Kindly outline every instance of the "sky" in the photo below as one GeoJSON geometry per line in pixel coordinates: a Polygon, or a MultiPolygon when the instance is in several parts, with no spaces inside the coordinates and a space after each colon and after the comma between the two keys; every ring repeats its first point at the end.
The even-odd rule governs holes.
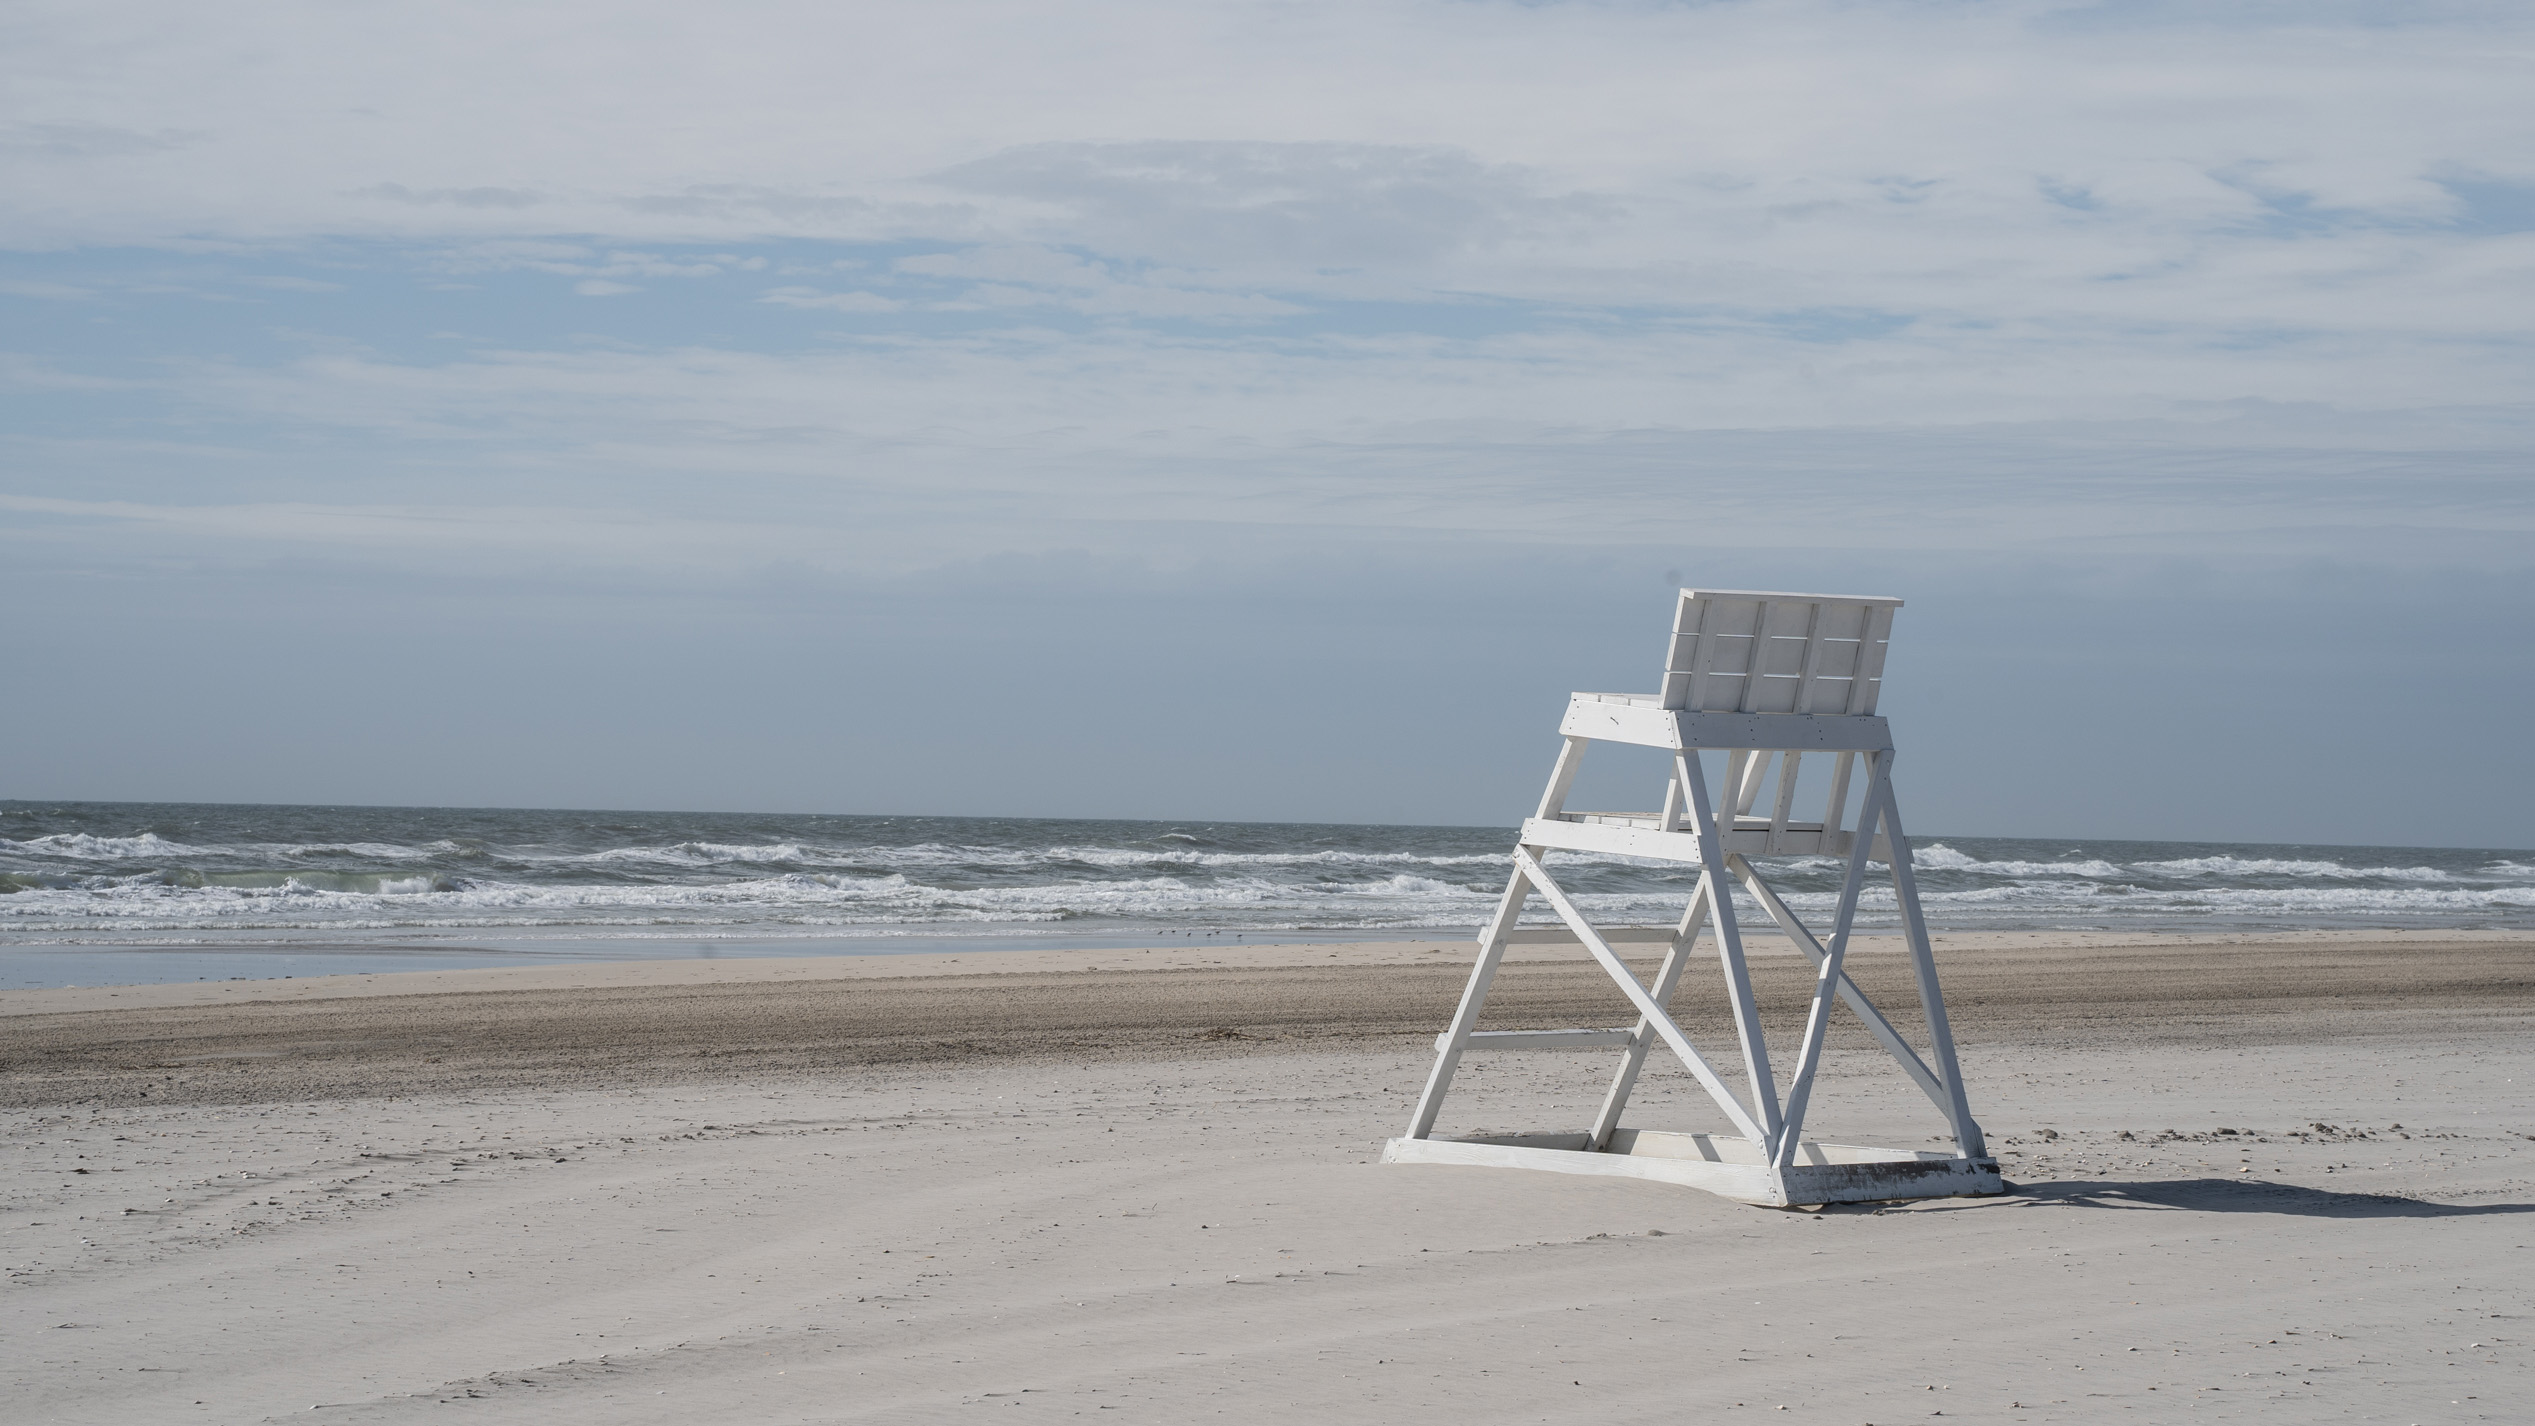
{"type": "MultiPolygon", "coordinates": [[[[1653,689],[1677,585],[1902,596],[1886,693],[1908,825],[1936,833],[2533,847],[2535,659],[2535,10],[2483,3],[1160,3],[199,5],[18,0],[0,19],[0,797],[1513,824],[1537,796],[1569,689],[1653,689]]],[[[1651,804],[1643,766],[1589,763],[1586,791],[1651,804]]]]}

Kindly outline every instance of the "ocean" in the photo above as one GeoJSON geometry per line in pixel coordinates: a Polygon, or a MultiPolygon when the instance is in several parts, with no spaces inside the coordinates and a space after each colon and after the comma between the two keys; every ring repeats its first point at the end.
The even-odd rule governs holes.
{"type": "MultiPolygon", "coordinates": [[[[1466,935],[1504,886],[1512,828],[1209,822],[0,801],[0,989],[604,959],[1002,949],[1466,935]]],[[[2535,853],[2520,851],[1920,835],[1913,839],[1927,916],[1937,931],[2535,927],[2535,853]]],[[[1694,877],[1683,867],[1560,852],[1563,881],[1592,916],[1619,925],[1677,917],[1694,877]]],[[[1827,921],[1840,867],[1828,858],[1790,858],[1768,868],[1807,921],[1827,921]]],[[[1892,925],[1890,886],[1879,882],[1861,912],[1867,930],[1892,925]]]]}

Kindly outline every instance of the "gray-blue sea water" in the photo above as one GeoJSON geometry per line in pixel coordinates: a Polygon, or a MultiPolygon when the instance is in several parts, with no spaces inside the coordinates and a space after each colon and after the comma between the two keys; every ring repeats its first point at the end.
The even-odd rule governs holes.
{"type": "MultiPolygon", "coordinates": [[[[1470,933],[1505,885],[1512,828],[1139,821],[0,801],[0,987],[126,983],[602,959],[1296,940],[1470,933]]],[[[1913,838],[1927,913],[1935,929],[2527,928],[2535,925],[2535,854],[2528,851],[1925,836],[1913,838]]],[[[1592,916],[1619,925],[1677,917],[1694,877],[1684,866],[1559,853],[1564,882],[1592,916]]],[[[1840,868],[1832,859],[1791,858],[1769,868],[1800,916],[1827,921],[1840,868]]],[[[1892,896],[1879,880],[1865,902],[1864,927],[1891,926],[1892,896]]]]}

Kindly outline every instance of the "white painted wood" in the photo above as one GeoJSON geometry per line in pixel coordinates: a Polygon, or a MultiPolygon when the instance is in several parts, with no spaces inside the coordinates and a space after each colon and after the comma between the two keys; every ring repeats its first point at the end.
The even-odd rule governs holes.
{"type": "Polygon", "coordinates": [[[1664,832],[1644,827],[1533,820],[1524,822],[1520,839],[1525,845],[1618,855],[1641,856],[1670,861],[1695,862],[1699,860],[1695,834],[1687,832],[1664,832]]]}
{"type": "Polygon", "coordinates": [[[1970,1157],[1986,1156],[1984,1132],[1971,1115],[1963,1086],[1953,1037],[1916,888],[1915,875],[1888,775],[1877,783],[1884,820],[1894,852],[1887,866],[1894,886],[1936,1064],[1934,1069],[1947,1089],[1947,1112],[1959,1150],[1970,1157]]]}
{"type": "Polygon", "coordinates": [[[1581,693],[1571,698],[1569,710],[1559,726],[1562,736],[1668,749],[1677,748],[1680,736],[1679,724],[1669,711],[1649,704],[1619,702],[1581,693]]]}
{"type": "Polygon", "coordinates": [[[1390,1140],[1385,1147],[1382,1162],[1396,1164],[1431,1164],[1524,1169],[1646,1180],[1699,1189],[1741,1202],[1774,1207],[1788,1206],[1777,1176],[1767,1165],[1719,1163],[1697,1159],[1631,1155],[1587,1151],[1580,1135],[1557,1136],[1576,1141],[1574,1147],[1443,1139],[1390,1140]]]}
{"type": "Polygon", "coordinates": [[[1807,1143],[1799,1146],[1795,1162],[1783,1168],[1751,1160],[1744,1142],[1703,1135],[1622,1130],[1604,1152],[1587,1151],[1580,1135],[1491,1136],[1472,1139],[1394,1139],[1384,1145],[1384,1163],[1513,1168],[1643,1180],[1695,1188],[1749,1204],[1778,1207],[1960,1195],[1994,1195],[2004,1190],[1997,1163],[1991,1160],[1834,1144],[1807,1143]]]}
{"type": "Polygon", "coordinates": [[[1590,741],[1587,737],[1567,736],[1536,814],[1539,818],[1554,818],[1562,811],[1590,741]]]}
{"type": "MultiPolygon", "coordinates": [[[[1947,1092],[1939,1080],[1886,1017],[1843,971],[1840,981],[1840,996],[1874,1037],[1931,1100],[1942,1114],[1948,1112],[1947,1092]]],[[[1739,880],[1818,970],[1828,954],[1816,938],[1768,884],[1739,856],[1732,859],[1739,880]]]]}
{"type": "Polygon", "coordinates": [[[1807,622],[1794,714],[1813,715],[1818,679],[1821,672],[1824,641],[1830,621],[1826,619],[1823,607],[1819,602],[1806,603],[1807,622]]]}
{"type": "Polygon", "coordinates": [[[1528,849],[1517,847],[1515,855],[1518,870],[1549,901],[1652,1028],[1740,1130],[1755,1143],[1765,1143],[1774,1125],[1775,1105],[1772,1101],[1770,1127],[1755,1121],[1736,1101],[1731,1091],[1699,1053],[1662,1007],[1658,1006],[1528,849]]]}
{"type": "Polygon", "coordinates": [[[1383,1162],[1526,1169],[1652,1181],[1700,1189],[1737,1201],[1771,1207],[1789,1206],[1777,1173],[1765,1164],[1726,1163],[1690,1157],[1667,1157],[1588,1151],[1578,1135],[1556,1138],[1576,1141],[1574,1146],[1479,1140],[1392,1140],[1384,1147],[1383,1162]]]}
{"type": "Polygon", "coordinates": [[[1870,777],[1869,807],[1875,810],[1861,819],[1858,838],[1847,865],[1829,942],[1818,966],[1817,985],[1812,1001],[1795,1071],[1789,1087],[1781,1131],[1773,1153],[1773,1162],[1783,1167],[1788,1164],[1801,1135],[1835,997],[1843,979],[1843,964],[1867,864],[1866,854],[1884,803],[1873,794],[1885,788],[1889,754],[1877,755],[1870,777]]]}
{"type": "Polygon", "coordinates": [[[1721,785],[1721,804],[1716,811],[1716,819],[1723,830],[1731,830],[1734,820],[1744,808],[1743,796],[1753,755],[1747,749],[1729,749],[1721,785]]]}
{"type": "MultiPolygon", "coordinates": [[[[1661,831],[1659,813],[1567,813],[1562,820],[1527,819],[1520,835],[1522,842],[1538,847],[1703,864],[1695,830],[1661,831]]],[[[1753,823],[1725,837],[1727,851],[1754,856],[1808,855],[1845,856],[1854,833],[1825,834],[1810,824],[1792,824],[1784,837],[1773,837],[1767,825],[1753,823]]],[[[1877,837],[1869,853],[1870,860],[1882,862],[1890,860],[1884,837],[1877,837]]]]}
{"type": "Polygon", "coordinates": [[[1836,758],[1833,781],[1828,795],[1821,825],[1825,834],[1836,834],[1841,828],[1844,818],[1854,758],[1853,752],[1843,752],[1836,758]]]}
{"type": "Polygon", "coordinates": [[[1479,955],[1406,1137],[1386,1149],[1386,1161],[1509,1165],[1685,1182],[1756,1203],[1823,1203],[2000,1191],[1996,1167],[1969,1112],[1891,781],[1892,736],[1877,707],[1896,598],[1682,590],[1662,684],[1657,694],[1575,693],[1559,726],[1565,742],[1536,815],[1523,823],[1507,890],[1479,943],[1479,955]],[[1593,1124],[1585,1134],[1440,1141],[1430,1135],[1460,1056],[1472,1049],[1580,1049],[1600,1046],[1623,1052],[1593,1124]],[[1802,1137],[1821,1072],[1833,999],[1845,1003],[1944,1116],[1957,1147],[1949,1156],[1826,1145],[1802,1137]],[[1474,1026],[1507,943],[1553,939],[1552,932],[1513,924],[1535,890],[1639,1013],[1635,1027],[1479,1032],[1474,1026]],[[1669,939],[1652,984],[1641,985],[1610,944],[1621,932],[1594,928],[1541,861],[1551,849],[1658,859],[1701,868],[1692,902],[1675,928],[1628,928],[1628,935],[1669,939]],[[1930,1035],[1930,1064],[1858,989],[1844,964],[1868,861],[1888,863],[1930,1035]],[[1813,965],[1818,978],[1784,1098],[1779,1095],[1729,889],[1739,881],[1813,965]],[[1742,1139],[1656,1134],[1619,1125],[1652,1045],[1660,1039],[1689,1070],[1742,1139]],[[1702,930],[1711,930],[1743,1057],[1747,1094],[1739,1097],[1685,1036],[1669,1011],[1702,930]],[[1593,740],[1663,748],[1674,753],[1660,809],[1647,812],[1568,811],[1576,766],[1593,740]],[[1818,940],[1751,864],[1752,855],[1840,855],[1847,863],[1828,939],[1818,940]],[[1820,822],[1792,820],[1805,753],[1837,758],[1820,822]],[[1843,829],[1858,754],[1867,754],[1867,784],[1854,829],[1843,829]],[[1726,775],[1711,797],[1700,752],[1727,752],[1726,775]],[[1775,787],[1771,802],[1755,813],[1763,787],[1775,787]]]}
{"type": "Polygon", "coordinates": [[[1563,736],[1674,750],[1683,748],[1824,751],[1871,751],[1891,747],[1888,722],[1880,717],[1812,716],[1778,713],[1759,714],[1705,713],[1663,709],[1641,695],[1576,693],[1559,727],[1563,736]]]}
{"type": "MultiPolygon", "coordinates": [[[[1641,1017],[1621,1058],[1589,1134],[1589,1145],[1598,1149],[1609,1142],[1627,1105],[1654,1039],[1651,1024],[1641,1017]]],[[[1669,1009],[1696,940],[1707,919],[1712,888],[1711,880],[1703,874],[1683,915],[1677,925],[1665,957],[1649,990],[1649,997],[1658,1005],[1669,1009]]]]}
{"type": "Polygon", "coordinates": [[[1854,717],[1875,713],[1893,616],[1893,607],[1879,607],[1867,610],[1867,628],[1856,653],[1857,661],[1850,685],[1844,711],[1854,717]]]}
{"type": "MultiPolygon", "coordinates": [[[[1713,601],[1699,599],[1685,589],[1681,608],[1687,624],[1696,633],[1689,667],[1691,671],[1687,684],[1687,703],[1674,703],[1668,697],[1665,707],[1708,708],[1709,672],[1715,660],[1717,644],[1722,630],[1711,630],[1711,621],[1717,606],[1713,601]]],[[[1676,657],[1682,652],[1676,639],[1676,657]]]]}
{"type": "Polygon", "coordinates": [[[1791,713],[1821,710],[1824,685],[1840,684],[1838,706],[1850,713],[1871,712],[1875,702],[1871,688],[1860,690],[1860,677],[1871,683],[1880,678],[1880,655],[1871,650],[1878,618],[1888,628],[1891,611],[1902,601],[1882,596],[1805,595],[1755,591],[1683,590],[1677,606],[1661,692],[1663,706],[1701,711],[1791,713]]]}
{"type": "Polygon", "coordinates": [[[1764,1133],[1760,1143],[1774,1137],[1779,1129],[1780,1105],[1741,941],[1730,888],[1727,849],[1717,831],[1698,754],[1687,751],[1675,754],[1676,775],[1687,788],[1687,802],[1698,821],[1697,830],[1706,884],[1712,888],[1710,911],[1720,961],[1744,1059],[1747,1086],[1764,1133]]]}
{"type": "MultiPolygon", "coordinates": [[[[1752,812],[1771,765],[1773,754],[1766,750],[1748,750],[1741,780],[1734,799],[1734,813],[1736,817],[1746,816],[1752,812]]],[[[1735,785],[1730,775],[1727,784],[1735,785]]]]}
{"type": "Polygon", "coordinates": [[[1744,652],[1744,675],[1737,693],[1736,713],[1764,711],[1755,704],[1762,695],[1769,650],[1771,615],[1776,602],[1765,598],[1756,602],[1751,640],[1744,652]]]}
{"type": "Polygon", "coordinates": [[[1891,746],[1888,722],[1880,717],[1831,717],[1773,713],[1749,715],[1683,712],[1675,715],[1674,747],[1707,749],[1734,748],[1811,751],[1876,750],[1891,746]]]}
{"type": "Polygon", "coordinates": [[[1478,957],[1412,1118],[1407,1137],[1419,1139],[1430,1133],[1458,1065],[1462,1049],[1472,1031],[1506,947],[1508,936],[1530,891],[1527,879],[1519,869],[1513,872],[1492,919],[1480,936],[1478,957]]]}
{"type": "MultiPolygon", "coordinates": [[[[1465,1049],[1510,1050],[1565,1050],[1630,1045],[1636,1033],[1626,1026],[1617,1028],[1504,1031],[1473,1031],[1465,1045],[1465,1049]]],[[[1448,1047],[1450,1034],[1446,1032],[1436,1037],[1438,1051],[1448,1047]]]]}
{"type": "Polygon", "coordinates": [[[1898,596],[1806,593],[1775,590],[1736,590],[1684,587],[1679,591],[1682,602],[1710,599],[1752,601],[1767,600],[1786,603],[1812,603],[1899,608],[1906,602],[1898,596]]]}

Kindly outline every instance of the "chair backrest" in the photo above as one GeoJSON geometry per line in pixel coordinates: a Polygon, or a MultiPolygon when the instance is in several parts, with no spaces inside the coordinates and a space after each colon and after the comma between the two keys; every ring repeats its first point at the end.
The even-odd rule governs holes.
{"type": "Polygon", "coordinates": [[[1753,591],[1682,589],[1680,593],[1661,697],[1664,708],[1708,712],[1784,713],[1859,716],[1875,712],[1894,611],[1904,602],[1899,598],[1753,591]]]}

